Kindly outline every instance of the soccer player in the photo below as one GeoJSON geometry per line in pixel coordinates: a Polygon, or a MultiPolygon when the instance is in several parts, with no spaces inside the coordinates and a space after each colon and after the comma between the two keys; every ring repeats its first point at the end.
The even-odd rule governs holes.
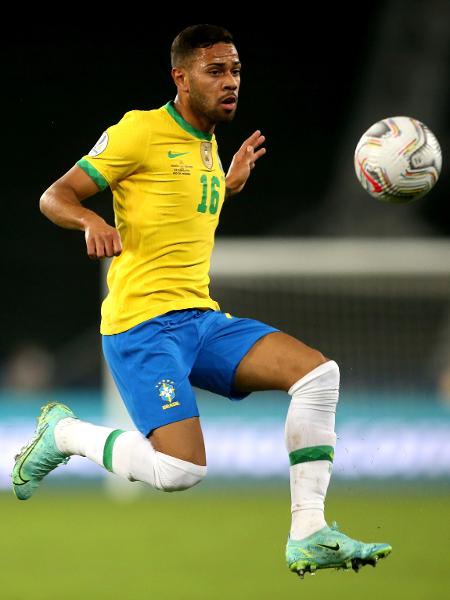
{"type": "Polygon", "coordinates": [[[391,552],[390,545],[357,542],[325,523],[324,502],[330,478],[336,437],[334,429],[339,387],[339,365],[298,340],[264,323],[223,313],[209,294],[209,271],[214,235],[224,202],[242,190],[258,160],[265,154],[264,137],[258,129],[245,140],[234,156],[226,175],[222,167],[214,132],[216,124],[232,121],[238,102],[241,63],[231,34],[220,26],[194,25],[178,34],[171,47],[172,75],[177,91],[175,99],[152,111],[133,110],[105,131],[91,151],[43,193],[40,203],[41,211],[58,226],[84,231],[88,256],[95,259],[114,257],[108,273],[108,295],[102,305],[101,331],[105,358],[137,430],[131,431],[114,430],[79,420],[69,407],[55,402],[43,407],[33,439],[18,453],[12,475],[14,492],[21,501],[30,498],[44,476],[73,455],[84,456],[127,480],[145,482],[162,491],[181,491],[198,484],[206,475],[206,457],[199,415],[192,385],[238,400],[257,390],[284,390],[292,397],[286,420],[286,443],[289,456],[292,505],[292,523],[285,551],[289,568],[300,575],[323,568],[355,568],[374,563],[391,552]],[[85,206],[84,201],[109,185],[114,199],[115,228],[85,206]]]}

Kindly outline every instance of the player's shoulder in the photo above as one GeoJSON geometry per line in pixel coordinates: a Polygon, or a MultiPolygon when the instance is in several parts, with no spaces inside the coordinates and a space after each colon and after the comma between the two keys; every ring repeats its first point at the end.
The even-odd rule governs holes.
{"type": "Polygon", "coordinates": [[[163,111],[162,108],[157,108],[153,109],[146,110],[138,109],[133,109],[125,112],[119,123],[124,123],[132,125],[144,124],[150,124],[157,121],[161,119],[163,115],[163,111]]]}
{"type": "Polygon", "coordinates": [[[160,120],[159,109],[143,110],[137,109],[133,109],[124,113],[120,120],[112,127],[108,128],[108,135],[116,137],[120,135],[123,140],[132,140],[141,142],[150,135],[159,130],[159,122],[160,120]]]}

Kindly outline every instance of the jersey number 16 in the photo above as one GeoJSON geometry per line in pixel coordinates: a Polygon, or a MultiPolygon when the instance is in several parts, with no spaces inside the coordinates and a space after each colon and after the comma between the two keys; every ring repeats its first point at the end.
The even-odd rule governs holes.
{"type": "MultiPolygon", "coordinates": [[[[219,203],[219,192],[217,188],[220,186],[220,180],[216,176],[212,176],[211,179],[209,199],[209,212],[214,215],[217,211],[219,203]]],[[[206,213],[208,208],[208,179],[206,175],[202,175],[200,179],[202,186],[202,196],[201,201],[197,208],[197,212],[206,213]]]]}

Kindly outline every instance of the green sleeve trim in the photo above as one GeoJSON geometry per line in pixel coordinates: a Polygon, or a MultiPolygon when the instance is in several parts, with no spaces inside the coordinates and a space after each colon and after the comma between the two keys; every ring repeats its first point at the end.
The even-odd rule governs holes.
{"type": "Polygon", "coordinates": [[[333,446],[315,446],[313,447],[308,447],[301,449],[295,450],[289,453],[289,458],[291,466],[305,462],[317,461],[322,460],[327,460],[333,463],[334,454],[334,450],[333,446]]]}
{"type": "Polygon", "coordinates": [[[94,181],[101,191],[107,188],[109,185],[108,181],[95,168],[89,161],[83,158],[76,163],[89,177],[94,181]]]}
{"type": "Polygon", "coordinates": [[[108,471],[112,472],[112,459],[113,447],[116,440],[125,430],[118,429],[111,432],[106,440],[104,447],[103,454],[103,465],[108,471]]]}

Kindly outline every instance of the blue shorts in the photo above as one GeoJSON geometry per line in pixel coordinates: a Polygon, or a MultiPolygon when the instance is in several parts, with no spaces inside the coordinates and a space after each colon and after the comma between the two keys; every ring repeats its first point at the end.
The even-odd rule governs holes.
{"type": "Polygon", "coordinates": [[[240,362],[257,340],[269,333],[279,330],[253,319],[233,317],[227,313],[211,310],[187,309],[167,313],[144,322],[120,334],[102,336],[103,352],[113,377],[135,426],[146,436],[153,430],[164,425],[199,415],[192,385],[235,400],[245,398],[249,393],[239,393],[233,386],[236,369],[240,362]]]}

